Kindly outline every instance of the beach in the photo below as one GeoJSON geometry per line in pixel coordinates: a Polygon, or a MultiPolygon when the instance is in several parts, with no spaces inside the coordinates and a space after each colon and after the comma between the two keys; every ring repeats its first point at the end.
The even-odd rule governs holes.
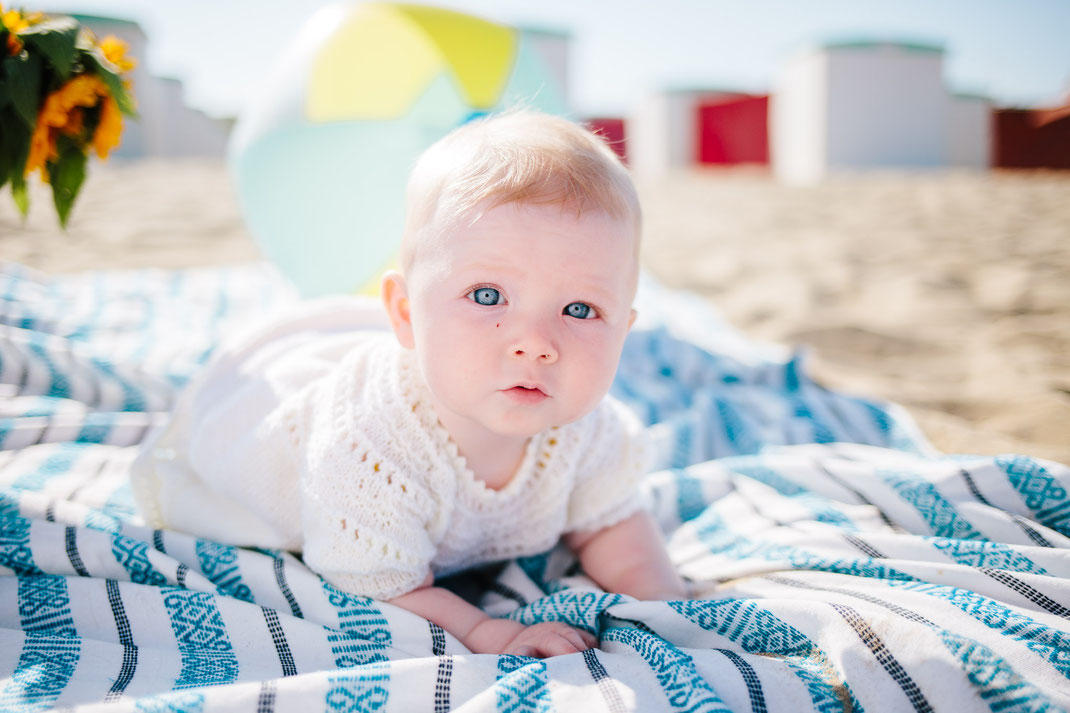
{"type": "MultiPolygon", "coordinates": [[[[898,402],[907,408],[936,447],[948,453],[1022,453],[1070,463],[1070,200],[1070,172],[872,173],[839,176],[815,187],[780,186],[763,169],[686,171],[655,182],[638,182],[644,207],[643,266],[663,283],[703,294],[719,313],[751,338],[809,350],[814,377],[829,387],[898,402]]],[[[53,274],[90,269],[197,266],[257,260],[259,255],[243,224],[232,185],[221,161],[202,159],[151,160],[94,164],[65,233],[58,228],[47,188],[33,180],[31,217],[23,224],[6,189],[0,190],[0,258],[53,274]]]]}

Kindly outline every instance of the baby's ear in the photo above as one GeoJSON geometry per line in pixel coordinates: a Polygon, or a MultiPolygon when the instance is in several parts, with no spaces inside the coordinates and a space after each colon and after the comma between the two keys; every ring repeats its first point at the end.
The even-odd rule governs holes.
{"type": "Polygon", "coordinates": [[[394,332],[400,344],[404,347],[410,349],[414,348],[414,343],[410,307],[404,276],[399,272],[391,270],[385,273],[382,279],[380,292],[386,311],[394,332]]]}

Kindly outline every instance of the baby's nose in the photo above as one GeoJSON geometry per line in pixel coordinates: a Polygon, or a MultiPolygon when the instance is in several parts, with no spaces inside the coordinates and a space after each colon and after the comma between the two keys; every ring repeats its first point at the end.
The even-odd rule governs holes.
{"type": "Polygon", "coordinates": [[[544,346],[544,347],[533,349],[530,348],[526,349],[518,347],[514,351],[514,355],[520,357],[527,357],[547,363],[554,363],[557,359],[557,351],[551,346],[544,346]]]}
{"type": "Polygon", "coordinates": [[[511,350],[513,355],[522,358],[529,358],[544,363],[554,363],[558,358],[558,351],[553,339],[547,329],[536,326],[530,326],[522,331],[518,338],[512,343],[511,350]]]}

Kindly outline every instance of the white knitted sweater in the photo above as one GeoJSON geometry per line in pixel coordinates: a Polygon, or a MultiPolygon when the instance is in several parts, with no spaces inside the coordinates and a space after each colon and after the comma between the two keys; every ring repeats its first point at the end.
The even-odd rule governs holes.
{"type": "Polygon", "coordinates": [[[352,328],[374,324],[367,303],[350,297],[318,302],[261,328],[215,358],[183,397],[169,427],[138,460],[134,470],[134,492],[147,522],[233,544],[303,550],[305,562],[339,589],[386,600],[416,588],[430,572],[440,576],[475,565],[545,551],[565,532],[599,529],[623,519],[641,506],[637,485],[646,465],[640,425],[633,414],[609,396],[587,417],[533,436],[518,471],[504,488],[492,491],[473,475],[434,412],[413,353],[400,347],[390,332],[352,328]]]}

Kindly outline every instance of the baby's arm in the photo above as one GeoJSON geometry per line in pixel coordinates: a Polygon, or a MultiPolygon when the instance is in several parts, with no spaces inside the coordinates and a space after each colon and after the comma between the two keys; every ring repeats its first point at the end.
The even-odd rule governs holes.
{"type": "Polygon", "coordinates": [[[545,657],[579,652],[597,646],[597,640],[589,633],[558,622],[550,622],[527,626],[511,620],[492,618],[460,597],[445,589],[433,586],[433,577],[429,574],[419,588],[391,600],[391,604],[398,606],[436,623],[458,639],[473,652],[545,657]]]}
{"type": "Polygon", "coordinates": [[[641,511],[611,526],[596,531],[571,533],[566,536],[566,542],[579,557],[583,570],[606,591],[629,595],[642,600],[681,600],[687,598],[685,586],[669,560],[661,532],[649,513],[641,511]]]}

